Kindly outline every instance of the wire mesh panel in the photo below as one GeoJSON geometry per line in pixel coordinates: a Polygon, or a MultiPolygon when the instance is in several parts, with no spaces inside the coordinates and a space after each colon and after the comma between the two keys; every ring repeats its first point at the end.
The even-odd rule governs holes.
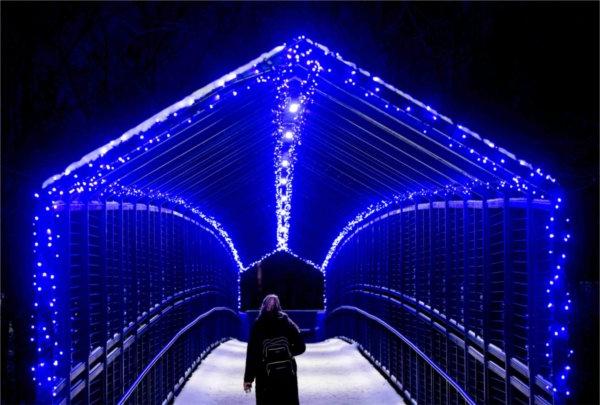
{"type": "Polygon", "coordinates": [[[215,343],[238,334],[237,304],[237,267],[228,250],[212,230],[177,210],[146,202],[111,201],[72,202],[64,205],[60,226],[67,230],[68,262],[65,271],[68,275],[68,292],[61,307],[68,310],[69,335],[67,351],[70,361],[69,373],[60,385],[62,396],[56,396],[57,402],[114,404],[126,399],[134,403],[156,404],[173,397],[183,384],[190,371],[215,343]],[[187,327],[195,332],[183,332],[187,327]]]}
{"type": "Polygon", "coordinates": [[[552,402],[550,379],[552,367],[542,353],[549,322],[548,315],[540,316],[544,304],[539,292],[547,275],[545,259],[546,241],[541,238],[543,223],[548,214],[546,204],[518,198],[472,200],[451,198],[438,201],[402,203],[364,224],[342,241],[327,270],[328,335],[345,337],[357,342],[407,398],[420,403],[539,403],[552,402]]]}

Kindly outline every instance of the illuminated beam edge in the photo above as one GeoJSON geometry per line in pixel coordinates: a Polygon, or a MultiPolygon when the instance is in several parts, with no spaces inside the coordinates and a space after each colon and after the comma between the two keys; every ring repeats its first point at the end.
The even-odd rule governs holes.
{"type": "MultiPolygon", "coordinates": [[[[554,396],[571,396],[571,391],[567,384],[568,376],[572,370],[574,350],[568,346],[569,316],[573,305],[569,290],[567,291],[565,271],[568,245],[572,236],[569,230],[570,218],[563,216],[561,209],[564,203],[564,198],[555,196],[547,199],[550,209],[545,227],[547,237],[549,241],[548,259],[550,275],[545,284],[545,295],[547,299],[547,308],[552,324],[548,331],[548,339],[545,343],[545,357],[552,359],[553,373],[553,379],[551,388],[554,396]]],[[[409,201],[414,205],[413,200],[417,198],[429,198],[460,194],[469,195],[472,191],[467,187],[446,187],[444,190],[413,192],[395,196],[390,199],[380,201],[370,205],[358,214],[344,226],[338,235],[333,241],[320,267],[321,271],[326,275],[327,268],[338,252],[354,235],[371,225],[367,220],[378,214],[383,214],[388,209],[401,207],[402,202],[409,201]]],[[[540,197],[544,201],[544,194],[540,197]]]]}
{"type": "Polygon", "coordinates": [[[273,135],[276,141],[274,151],[275,184],[276,216],[277,221],[276,230],[277,249],[287,251],[291,216],[294,168],[297,160],[297,150],[301,143],[302,130],[305,120],[305,112],[317,85],[316,79],[323,69],[317,60],[308,59],[303,71],[295,65],[300,62],[300,57],[309,56],[298,51],[298,45],[294,47],[289,47],[286,52],[286,63],[278,66],[276,76],[272,79],[277,91],[277,107],[274,112],[277,128],[273,135]]]}
{"type": "Polygon", "coordinates": [[[103,194],[107,194],[111,196],[126,197],[147,198],[165,201],[176,205],[194,214],[205,223],[209,225],[220,237],[220,241],[224,242],[230,252],[235,263],[239,271],[243,271],[244,267],[239,254],[234,244],[232,239],[219,221],[201,211],[199,208],[189,203],[181,197],[175,196],[157,191],[145,191],[134,187],[126,186],[115,183],[109,186],[103,194]]]}
{"type": "Polygon", "coordinates": [[[317,264],[311,261],[300,256],[290,249],[288,248],[278,248],[264,255],[260,258],[246,265],[241,271],[241,273],[245,272],[260,263],[264,260],[279,252],[284,252],[295,258],[312,267],[318,270],[324,274],[323,269],[317,264]]]}
{"type": "MultiPolygon", "coordinates": [[[[30,329],[31,333],[29,340],[35,347],[36,361],[30,368],[32,379],[39,392],[38,401],[49,402],[65,389],[64,376],[68,376],[71,371],[68,350],[68,333],[69,313],[65,303],[56,300],[60,295],[68,293],[68,280],[62,279],[64,272],[60,270],[68,267],[68,254],[69,230],[56,222],[64,215],[69,216],[69,200],[54,200],[50,196],[34,193],[36,207],[32,225],[34,267],[32,284],[34,290],[30,329]]],[[[240,270],[244,267],[231,238],[219,222],[187,203],[183,199],[156,192],[146,192],[130,187],[114,184],[103,192],[100,196],[113,197],[119,196],[124,197],[148,198],[168,202],[196,215],[208,227],[200,226],[216,238],[225,250],[229,250],[238,269],[238,287],[240,270]]],[[[86,205],[85,199],[77,202],[86,205]]],[[[240,304],[238,291],[238,309],[240,304]]]]}
{"type": "MultiPolygon", "coordinates": [[[[348,75],[347,79],[342,81],[350,88],[357,85],[356,75],[357,71],[368,78],[370,73],[345,60],[338,54],[333,55],[327,48],[301,36],[287,47],[287,52],[281,52],[286,46],[277,47],[226,76],[206,86],[179,102],[157,114],[121,136],[87,155],[76,163],[77,167],[69,166],[62,174],[53,176],[43,184],[43,189],[62,177],[72,174],[75,169],[85,166],[94,167],[92,161],[101,157],[136,134],[148,130],[158,123],[166,120],[170,116],[177,117],[177,110],[193,105],[212,92],[241,80],[242,73],[256,75],[258,84],[281,82],[281,77],[261,74],[261,69],[249,69],[263,63],[263,68],[281,70],[288,70],[287,78],[293,78],[297,72],[301,76],[310,76],[310,86],[317,85],[314,79],[322,72],[334,78],[343,75],[348,75]],[[313,54],[314,49],[320,49],[326,55],[335,57],[317,60],[313,54]],[[341,71],[331,61],[350,67],[351,71],[341,71]],[[311,71],[318,65],[318,70],[311,79],[311,71]],[[331,66],[324,69],[326,61],[331,66]],[[225,81],[228,76],[231,80],[225,81]]],[[[526,167],[530,169],[528,177],[532,180],[540,179],[555,183],[556,179],[543,172],[541,168],[534,169],[531,165],[490,141],[459,125],[450,124],[449,131],[439,126],[438,113],[426,105],[401,92],[404,98],[422,108],[422,114],[411,113],[410,105],[401,108],[390,103],[381,96],[379,85],[384,82],[375,76],[374,83],[368,81],[359,87],[364,97],[370,99],[369,103],[382,111],[395,112],[400,115],[394,119],[413,119],[419,128],[412,128],[432,138],[440,136],[448,148],[462,152],[463,156],[471,160],[483,169],[487,167],[520,191],[528,191],[528,179],[512,173],[505,165],[509,162],[502,157],[495,159],[465,144],[468,135],[516,162],[518,167],[526,167]]],[[[167,130],[162,134],[144,137],[145,132],[138,137],[144,142],[127,154],[123,154],[111,162],[98,165],[97,173],[84,179],[73,173],[75,181],[68,193],[90,191],[106,183],[105,177],[135,156],[151,149],[158,143],[170,137],[171,133],[167,130]]],[[[218,92],[213,100],[205,106],[211,109],[222,100],[218,92]]],[[[58,192],[62,195],[63,191],[53,187],[47,193],[51,195],[58,192]]],[[[286,214],[276,214],[285,217],[289,212],[284,203],[282,207],[286,214]]],[[[236,96],[238,92],[234,90],[222,95],[236,96]]],[[[287,236],[283,236],[280,246],[287,244],[287,236]]],[[[398,90],[388,85],[384,88],[398,93],[398,90]]],[[[184,121],[192,124],[192,117],[184,121]]],[[[174,127],[178,128],[185,123],[181,122],[174,127]]],[[[281,139],[281,134],[275,138],[281,139]]],[[[292,191],[290,186],[286,191],[292,191]]],[[[283,218],[289,223],[289,218],[283,218]]],[[[300,143],[295,141],[294,146],[300,143]]]]}
{"type": "MultiPolygon", "coordinates": [[[[519,158],[513,153],[499,146],[490,140],[483,137],[467,127],[460,124],[456,124],[452,119],[442,114],[423,102],[415,98],[378,77],[373,75],[368,71],[359,67],[356,63],[344,59],[338,52],[334,52],[324,45],[303,36],[299,36],[298,40],[305,41],[312,46],[322,51],[324,55],[329,56],[349,67],[352,71],[352,75],[357,73],[369,79],[391,92],[403,98],[413,105],[425,110],[432,120],[442,120],[464,133],[463,140],[468,135],[472,138],[487,145],[489,147],[496,150],[500,153],[516,162],[519,165],[527,168],[532,171],[531,177],[537,175],[551,183],[556,183],[556,178],[548,173],[544,173],[541,168],[534,169],[534,166],[526,160],[519,158]]],[[[377,87],[372,91],[368,91],[365,95],[375,96],[380,89],[377,87]]],[[[346,83],[354,86],[356,83],[351,80],[346,83]]],[[[410,111],[410,107],[406,107],[407,110],[410,111]]],[[[401,109],[397,108],[398,112],[401,109]]]]}
{"type": "Polygon", "coordinates": [[[237,76],[255,68],[256,65],[269,59],[280,52],[285,48],[285,44],[282,44],[265,53],[225,75],[188,95],[188,96],[164,109],[153,116],[125,132],[117,138],[87,154],[77,161],[70,164],[63,172],[54,175],[45,180],[41,188],[44,189],[64,176],[68,175],[79,168],[93,161],[102,156],[115,147],[141,133],[149,130],[155,125],[165,120],[171,115],[182,109],[190,106],[207,95],[216,90],[235,80],[237,76]]]}
{"type": "MultiPolygon", "coordinates": [[[[126,132],[118,138],[85,156],[79,161],[72,164],[61,174],[53,176],[44,182],[43,188],[47,188],[51,184],[62,177],[100,157],[104,156],[108,151],[128,140],[135,135],[148,130],[158,123],[165,120],[171,114],[176,115],[176,111],[194,104],[194,103],[220,87],[232,82],[237,75],[250,69],[257,63],[264,62],[282,51],[286,45],[282,45],[265,54],[231,73],[193,93],[181,101],[164,110],[137,126],[126,132]]],[[[325,47],[304,37],[299,37],[295,43],[288,47],[288,53],[286,56],[290,61],[289,68],[300,65],[300,57],[304,57],[311,54],[313,48],[320,49],[326,55],[333,56],[333,59],[341,62],[352,69],[351,74],[355,74],[357,70],[364,77],[371,78],[370,73],[345,60],[338,53],[334,54],[325,47]],[[300,42],[304,40],[313,47],[296,52],[300,42]]],[[[44,256],[43,261],[36,261],[35,268],[37,273],[34,273],[34,279],[38,276],[43,277],[44,270],[49,263],[45,258],[46,256],[51,260],[60,260],[59,256],[52,258],[50,252],[59,242],[56,240],[43,240],[42,235],[46,227],[42,225],[42,221],[47,221],[48,225],[52,223],[53,218],[46,218],[47,215],[52,214],[47,206],[46,212],[42,211],[35,217],[39,219],[34,221],[38,224],[37,230],[34,234],[35,241],[34,246],[34,254],[38,257],[44,256]],[[50,243],[49,247],[46,243],[50,243]]],[[[553,219],[548,226],[548,236],[557,247],[552,248],[549,252],[553,266],[553,279],[558,275],[560,280],[566,279],[560,276],[564,273],[564,265],[562,261],[566,258],[566,253],[561,253],[557,254],[559,248],[564,248],[571,236],[562,229],[562,222],[560,227],[555,225],[559,222],[559,216],[551,214],[553,219]]],[[[456,126],[462,133],[461,139],[465,139],[468,135],[472,138],[485,143],[487,146],[496,150],[500,153],[518,163],[518,166],[529,168],[531,171],[530,176],[544,179],[552,183],[556,181],[553,177],[542,172],[540,168],[533,170],[533,166],[523,159],[519,159],[513,154],[482,137],[467,128],[457,124],[456,126]]],[[[381,201],[381,202],[369,207],[349,223],[351,229],[345,232],[346,226],[334,241],[321,267],[310,263],[308,263],[324,272],[329,262],[332,258],[337,248],[341,248],[339,244],[349,232],[368,217],[372,216],[375,212],[379,212],[386,208],[392,202],[381,201]]],[[[556,279],[549,280],[547,292],[551,298],[549,302],[549,308],[555,316],[556,314],[556,308],[562,308],[560,314],[570,309],[571,303],[568,292],[563,297],[564,284],[556,279]]],[[[425,112],[429,113],[431,120],[435,121],[439,118],[447,123],[451,125],[455,125],[450,119],[440,114],[425,104],[405,93],[388,84],[376,77],[372,77],[373,82],[394,93],[399,95],[413,104],[418,106],[425,112]]],[[[552,342],[558,339],[566,340],[566,324],[557,324],[550,333],[551,335],[549,339],[552,342]]],[[[287,239],[289,235],[289,217],[291,210],[291,204],[290,209],[285,212],[285,220],[288,226],[285,232],[284,239],[283,249],[276,249],[275,251],[283,250],[290,252],[287,248],[287,239]]],[[[34,287],[43,287],[42,291],[47,291],[46,288],[50,288],[51,284],[46,285],[46,280],[38,280],[34,287]]],[[[374,89],[370,89],[365,93],[365,97],[375,96],[379,92],[376,86],[374,89]]],[[[236,262],[240,272],[245,270],[251,266],[244,267],[239,259],[238,254],[236,262]]],[[[39,329],[36,333],[39,339],[47,339],[43,329],[39,329]]],[[[555,359],[556,350],[553,351],[550,343],[546,352],[548,356],[552,355],[555,359]]],[[[470,156],[474,159],[479,155],[471,149],[466,156],[470,156]]],[[[291,186],[285,189],[285,194],[291,199],[291,186]]],[[[52,194],[57,191],[62,197],[63,190],[58,191],[54,188],[47,193],[52,194]]],[[[554,367],[562,367],[568,372],[571,366],[567,365],[554,367]]],[[[517,188],[519,188],[519,177],[511,179],[517,183],[517,188]]],[[[574,353],[570,349],[565,357],[568,358],[574,353]]],[[[376,97],[370,97],[374,100],[379,98],[379,101],[386,102],[378,96],[376,97]]],[[[494,172],[500,164],[494,163],[494,172]]],[[[571,393],[566,389],[564,389],[565,395],[569,395],[571,393]]],[[[213,227],[220,224],[216,220],[214,225],[209,223],[213,227]]],[[[114,166],[107,165],[107,169],[112,170],[114,166]]],[[[352,83],[348,82],[348,86],[355,85],[355,80],[352,83]]],[[[481,163],[486,163],[486,158],[482,156],[483,162],[481,163]]],[[[238,252],[232,248],[232,255],[236,256],[233,252],[238,252]]],[[[36,295],[36,308],[39,300],[36,295]]],[[[499,163],[504,164],[504,159],[501,159],[499,163]]],[[[331,74],[331,68],[325,70],[331,74]]],[[[561,374],[561,380],[565,381],[567,377],[563,378],[561,374]]],[[[410,105],[405,109],[410,112],[410,105]]],[[[306,60],[306,64],[309,64],[310,60],[306,60]]],[[[85,190],[76,190],[80,193],[85,190]]],[[[451,140],[451,135],[446,135],[451,140]]],[[[326,60],[321,60],[321,62],[326,62],[326,60]]],[[[535,190],[531,193],[535,195],[535,190]]],[[[39,198],[38,193],[35,198],[39,198]]],[[[276,177],[276,186],[278,185],[276,177]]],[[[45,272],[47,276],[50,273],[45,272]]],[[[557,206],[554,210],[558,210],[557,206]]]]}
{"type": "Polygon", "coordinates": [[[33,308],[30,327],[31,334],[30,341],[35,347],[36,361],[31,367],[32,379],[38,390],[44,394],[44,398],[37,398],[48,402],[50,394],[55,398],[57,391],[59,375],[64,375],[69,372],[69,353],[65,353],[64,346],[60,344],[64,339],[59,333],[60,327],[64,329],[65,313],[60,313],[58,304],[57,297],[65,288],[60,282],[58,270],[64,265],[66,259],[62,253],[66,250],[65,245],[68,241],[68,232],[63,233],[67,229],[60,229],[55,226],[55,222],[60,218],[59,204],[51,201],[41,200],[40,194],[34,193],[37,207],[33,220],[33,281],[33,308]]]}

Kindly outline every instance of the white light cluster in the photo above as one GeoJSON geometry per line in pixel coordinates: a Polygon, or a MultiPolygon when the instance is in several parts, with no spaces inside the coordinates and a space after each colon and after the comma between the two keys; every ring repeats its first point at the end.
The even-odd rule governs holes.
{"type": "Polygon", "coordinates": [[[570,218],[565,218],[560,211],[564,202],[562,197],[554,197],[549,216],[545,227],[549,245],[548,255],[551,271],[546,286],[547,308],[553,322],[550,326],[548,333],[548,339],[545,345],[545,358],[552,358],[555,379],[552,390],[555,394],[563,394],[568,397],[572,394],[566,382],[572,368],[574,350],[566,344],[569,334],[569,327],[568,322],[573,303],[566,285],[566,276],[565,272],[568,247],[571,237],[569,230],[570,218]]]}
{"type": "Polygon", "coordinates": [[[375,204],[369,206],[358,214],[350,221],[346,224],[342,230],[334,240],[324,260],[320,267],[324,271],[326,271],[328,265],[342,240],[359,224],[374,214],[379,212],[393,203],[391,200],[383,200],[375,204]]]}
{"type": "Polygon", "coordinates": [[[178,102],[168,107],[131,129],[127,131],[117,138],[89,153],[84,156],[78,161],[72,163],[61,173],[52,176],[45,181],[42,186],[43,189],[47,187],[64,176],[68,176],[75,170],[90,163],[95,160],[104,155],[113,148],[137,135],[145,132],[149,130],[155,125],[166,120],[172,115],[177,115],[177,111],[183,108],[188,107],[212,92],[235,80],[239,75],[255,69],[256,65],[269,59],[280,52],[285,48],[285,44],[278,46],[216,80],[197,90],[178,102]]]}
{"type": "Polygon", "coordinates": [[[260,258],[252,262],[247,265],[242,269],[242,273],[247,271],[261,262],[266,259],[279,252],[284,252],[295,258],[312,267],[318,270],[324,274],[324,273],[320,266],[311,261],[300,256],[295,253],[289,249],[282,249],[278,248],[264,255],[260,258]]]}
{"type": "Polygon", "coordinates": [[[310,59],[306,61],[307,69],[300,74],[294,69],[295,63],[299,63],[308,57],[311,52],[298,52],[298,46],[287,48],[286,58],[291,61],[279,67],[278,75],[273,79],[277,89],[278,106],[275,112],[275,121],[277,128],[274,134],[276,142],[274,153],[275,179],[276,216],[277,220],[276,230],[277,250],[288,250],[288,244],[290,229],[294,168],[297,158],[297,150],[301,143],[301,137],[304,120],[305,111],[316,86],[315,79],[323,69],[318,62],[310,59]]]}
{"type": "Polygon", "coordinates": [[[396,204],[407,200],[411,200],[418,197],[427,199],[431,197],[448,196],[454,196],[461,195],[466,196],[471,194],[474,189],[470,186],[447,186],[437,190],[422,190],[418,192],[410,192],[393,196],[389,199],[385,199],[370,205],[358,214],[344,226],[332,243],[325,258],[320,267],[322,271],[326,271],[328,265],[337,250],[341,247],[340,243],[359,225],[374,214],[378,213],[393,204],[396,204]]]}
{"type": "MultiPolygon", "coordinates": [[[[54,215],[59,215],[55,201],[60,200],[65,193],[74,194],[105,190],[112,194],[156,198],[178,204],[196,215],[214,229],[229,249],[240,273],[257,263],[244,266],[231,238],[220,223],[181,198],[154,191],[144,191],[116,184],[107,188],[106,176],[135,157],[171,137],[172,131],[153,135],[147,132],[157,124],[177,115],[179,111],[207,98],[210,94],[239,79],[239,74],[250,73],[256,76],[256,83],[274,83],[277,87],[277,104],[275,109],[276,141],[274,153],[277,227],[275,231],[277,243],[275,250],[265,256],[261,260],[278,251],[285,251],[325,273],[326,268],[349,234],[368,218],[395,203],[418,196],[468,194],[481,188],[521,192],[534,196],[542,192],[533,181],[540,179],[552,184],[557,180],[489,140],[444,116],[429,106],[390,85],[323,46],[302,36],[289,46],[279,46],[229,74],[193,93],[67,167],[63,173],[52,176],[42,185],[51,202],[41,207],[34,219],[34,252],[37,258],[35,266],[34,283],[36,294],[35,306],[38,318],[32,327],[37,333],[37,352],[52,350],[52,354],[42,356],[54,361],[43,361],[34,367],[38,381],[42,377],[52,383],[56,380],[55,374],[48,372],[50,364],[57,365],[63,355],[53,337],[57,322],[57,312],[52,298],[56,287],[53,270],[60,259],[60,234],[53,229],[54,215]],[[432,191],[424,190],[417,193],[409,193],[373,204],[352,219],[334,240],[321,266],[299,257],[288,248],[290,230],[293,177],[298,148],[301,144],[305,113],[317,85],[316,78],[323,71],[357,91],[358,97],[366,97],[369,103],[393,114],[400,120],[414,122],[412,129],[429,137],[442,136],[451,150],[474,162],[500,179],[496,184],[485,183],[476,179],[465,184],[432,191]],[[95,163],[96,159],[108,160],[109,152],[132,138],[139,139],[138,147],[118,157],[112,156],[112,162],[95,163]],[[278,55],[283,59],[268,75],[262,74],[256,65],[278,55]],[[384,99],[382,94],[386,89],[408,101],[408,105],[396,106],[384,99]],[[493,156],[488,156],[469,146],[468,142],[481,142],[493,156]],[[319,49],[333,58],[323,58],[318,62],[313,56],[313,49],[319,49]],[[47,187],[65,176],[70,176],[68,185],[47,187]],[[81,168],[95,172],[86,177],[74,172],[81,168]],[[530,175],[522,177],[517,174],[527,169],[530,175]],[[511,166],[505,163],[510,158],[511,166]]],[[[552,274],[547,291],[549,297],[548,308],[554,317],[565,319],[562,314],[570,310],[571,302],[569,297],[564,295],[565,252],[556,247],[549,250],[552,264],[552,274]]],[[[548,227],[548,237],[554,244],[562,246],[569,241],[571,235],[556,227],[559,217],[556,213],[562,203],[558,197],[548,227]]],[[[547,346],[547,356],[557,359],[551,345],[556,340],[565,341],[567,333],[567,323],[561,320],[553,326],[547,346]]],[[[211,99],[208,108],[213,109],[227,94],[236,97],[241,89],[239,85],[234,91],[224,90],[211,99]]],[[[566,374],[572,367],[567,363],[556,387],[565,387],[566,374]]],[[[195,115],[181,121],[190,124],[195,119],[195,115]]],[[[567,396],[570,392],[565,388],[561,388],[567,396]]]]}
{"type": "Polygon", "coordinates": [[[140,197],[149,198],[155,200],[161,200],[176,204],[186,210],[193,213],[199,218],[210,226],[222,239],[228,248],[239,271],[243,271],[244,267],[241,261],[239,254],[231,238],[220,222],[208,215],[202,212],[198,207],[194,206],[182,198],[165,193],[153,190],[144,191],[138,188],[121,185],[117,183],[112,183],[102,195],[109,195],[123,197],[140,197]]]}
{"type": "MultiPolygon", "coordinates": [[[[549,245],[548,255],[552,271],[545,288],[546,295],[548,299],[546,307],[550,313],[552,322],[549,328],[548,340],[545,345],[545,357],[554,359],[555,382],[551,388],[554,394],[560,393],[570,397],[571,392],[567,385],[567,378],[572,368],[574,350],[568,347],[565,343],[568,337],[568,320],[572,305],[572,300],[565,284],[566,280],[565,272],[567,244],[572,237],[565,225],[571,223],[569,218],[559,221],[561,217],[558,211],[564,202],[561,197],[555,197],[554,202],[550,201],[552,208],[549,217],[549,221],[545,227],[549,245]],[[561,342],[560,346],[554,343],[561,342]]],[[[320,268],[324,273],[336,254],[357,231],[357,228],[375,214],[381,213],[390,207],[403,201],[412,200],[416,197],[425,198],[454,195],[458,193],[467,194],[471,192],[468,188],[461,189],[447,188],[443,190],[431,192],[425,191],[396,196],[389,200],[384,200],[369,206],[358,214],[350,221],[346,225],[334,240],[320,268]]],[[[544,194],[540,197],[544,201],[544,194]]]]}
{"type": "Polygon", "coordinates": [[[30,326],[33,335],[30,339],[34,344],[38,359],[31,369],[34,381],[38,387],[49,386],[48,392],[55,396],[61,368],[68,366],[68,360],[65,356],[65,352],[59,346],[59,338],[58,329],[65,326],[60,323],[57,305],[57,298],[59,283],[65,281],[58,279],[58,271],[62,264],[65,239],[56,224],[61,215],[62,203],[58,201],[54,201],[35,193],[37,212],[33,219],[33,240],[34,268],[32,285],[34,290],[33,305],[35,315],[31,316],[32,322],[30,326]]]}
{"type": "MultiPolygon", "coordinates": [[[[533,171],[534,167],[528,162],[522,159],[517,159],[516,155],[503,148],[495,147],[495,143],[482,137],[477,133],[462,125],[454,123],[452,119],[443,115],[425,103],[400,90],[376,76],[372,76],[371,73],[359,67],[355,63],[345,60],[339,53],[331,51],[329,48],[317,42],[302,36],[298,40],[304,40],[311,45],[322,51],[325,55],[333,57],[338,61],[351,68],[351,75],[355,76],[357,72],[370,79],[379,85],[384,87],[393,93],[400,96],[414,105],[419,107],[431,115],[431,119],[436,121],[438,118],[455,127],[459,130],[479,141],[484,142],[489,146],[496,149],[500,153],[505,155],[510,158],[518,164],[526,167],[533,171]]],[[[553,184],[557,179],[547,173],[543,178],[553,184]]],[[[351,76],[346,82],[347,84],[356,85],[351,76]]],[[[372,91],[368,91],[364,94],[367,97],[375,95],[372,91]]],[[[379,93],[380,87],[375,87],[375,93],[379,93]]],[[[411,111],[410,106],[404,110],[411,111]]],[[[387,108],[390,108],[388,103],[387,108]]]]}

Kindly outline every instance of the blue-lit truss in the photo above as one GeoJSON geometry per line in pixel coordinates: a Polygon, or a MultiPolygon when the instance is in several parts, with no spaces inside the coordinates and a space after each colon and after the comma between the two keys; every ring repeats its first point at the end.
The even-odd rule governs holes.
{"type": "Polygon", "coordinates": [[[564,203],[553,176],[438,112],[313,41],[301,37],[263,55],[169,107],[48,179],[36,197],[39,206],[33,221],[35,313],[31,327],[38,360],[32,367],[39,399],[72,402],[120,402],[159,403],[174,396],[203,356],[223,339],[239,335],[239,274],[272,252],[284,249],[320,269],[326,278],[326,334],[353,340],[407,397],[419,403],[559,403],[570,394],[567,383],[572,352],[567,345],[570,300],[564,281],[569,219],[562,215],[564,203]]]}

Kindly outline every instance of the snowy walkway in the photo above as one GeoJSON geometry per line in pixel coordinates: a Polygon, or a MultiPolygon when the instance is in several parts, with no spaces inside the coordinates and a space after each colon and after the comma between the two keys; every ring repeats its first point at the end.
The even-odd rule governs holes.
{"type": "MultiPolygon", "coordinates": [[[[344,404],[403,404],[402,399],[383,377],[370,364],[358,351],[354,346],[338,339],[330,339],[320,343],[307,344],[307,352],[296,358],[298,365],[300,404],[325,404],[329,405],[344,404]]],[[[175,399],[175,405],[199,404],[208,405],[255,404],[254,390],[251,394],[245,394],[242,387],[245,358],[246,343],[235,340],[231,340],[217,347],[200,365],[175,399]]]]}

